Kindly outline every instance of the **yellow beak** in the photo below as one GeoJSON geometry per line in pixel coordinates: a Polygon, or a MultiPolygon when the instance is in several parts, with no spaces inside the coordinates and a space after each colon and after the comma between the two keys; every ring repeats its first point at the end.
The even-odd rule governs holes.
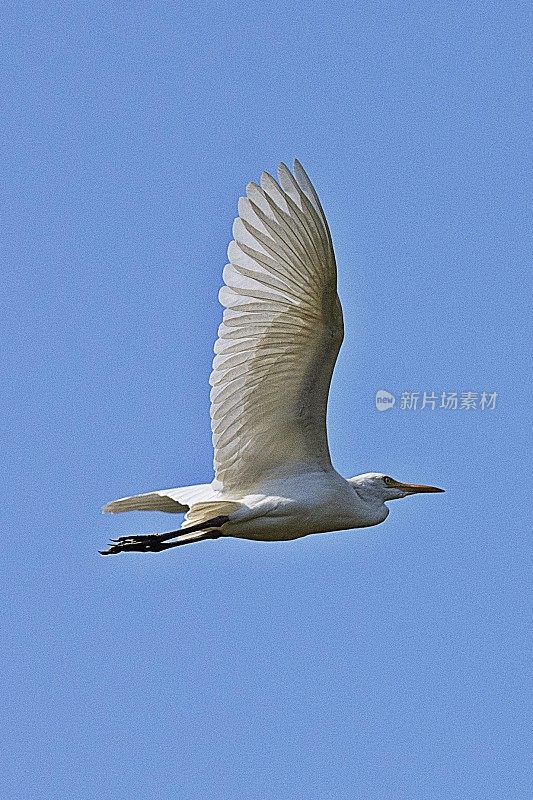
{"type": "Polygon", "coordinates": [[[392,484],[388,484],[393,488],[397,488],[403,491],[414,494],[415,493],[437,493],[444,492],[444,489],[433,486],[427,485],[420,485],[414,484],[402,483],[398,481],[394,481],[392,484]]]}

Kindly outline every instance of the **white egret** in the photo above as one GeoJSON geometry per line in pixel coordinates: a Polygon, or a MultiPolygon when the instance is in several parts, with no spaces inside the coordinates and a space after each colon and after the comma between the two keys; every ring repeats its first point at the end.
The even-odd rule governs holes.
{"type": "Polygon", "coordinates": [[[220,301],[225,308],[217,339],[211,379],[211,411],[215,476],[212,483],[157,491],[112,501],[103,508],[112,513],[136,510],[187,513],[180,529],[158,534],[125,536],[112,541],[104,556],[126,551],[156,552],[197,541],[229,536],[262,541],[288,540],[316,533],[373,526],[384,521],[388,514],[387,502],[416,493],[444,491],[436,487],[404,483],[374,471],[344,480],[332,465],[327,441],[326,410],[332,373],[343,338],[343,318],[336,285],[336,265],[329,228],[317,194],[299,161],[295,161],[293,173],[282,163],[278,169],[279,183],[264,172],[259,185],[251,183],[246,187],[247,198],[241,198],[228,253],[230,262],[224,270],[220,301]]]}

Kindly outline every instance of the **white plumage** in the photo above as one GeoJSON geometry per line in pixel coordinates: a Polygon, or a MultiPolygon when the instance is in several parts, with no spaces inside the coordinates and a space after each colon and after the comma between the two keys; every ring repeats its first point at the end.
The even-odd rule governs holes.
{"type": "Polygon", "coordinates": [[[333,370],[343,337],[343,316],[338,296],[335,258],[329,228],[317,194],[299,161],[295,161],[293,174],[283,163],[278,168],[279,183],[264,172],[259,185],[251,182],[239,202],[239,215],[235,220],[219,300],[225,309],[218,334],[210,383],[215,478],[212,483],[154,492],[113,501],[104,507],[104,511],[156,510],[170,512],[188,512],[181,530],[160,534],[116,539],[105,555],[126,550],[157,551],[195,540],[223,536],[271,540],[291,539],[311,533],[375,525],[387,517],[385,501],[421,491],[442,491],[433,487],[402,484],[376,472],[345,480],[333,469],[328,446],[326,426],[327,399],[333,370]]]}
{"type": "Polygon", "coordinates": [[[342,310],[337,296],[335,260],[326,220],[318,200],[302,169],[297,162],[294,178],[284,164],[279,167],[280,186],[264,172],[259,186],[251,182],[247,187],[247,198],[241,198],[228,253],[230,261],[223,273],[225,285],[218,296],[225,310],[216,345],[211,384],[211,410],[216,478],[227,491],[240,493],[259,486],[264,477],[331,468],[326,431],[326,412],[328,392],[334,365],[343,337],[342,310]]]}

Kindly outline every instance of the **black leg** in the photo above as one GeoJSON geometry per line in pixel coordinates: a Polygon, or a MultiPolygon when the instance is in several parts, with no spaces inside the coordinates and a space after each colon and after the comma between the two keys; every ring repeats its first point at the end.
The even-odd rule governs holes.
{"type": "Polygon", "coordinates": [[[156,543],[153,552],[158,552],[176,547],[210,539],[215,539],[219,538],[223,535],[222,531],[214,529],[215,530],[208,531],[204,534],[192,540],[186,539],[187,540],[179,539],[173,542],[163,542],[159,544],[156,543]]]}
{"type": "Polygon", "coordinates": [[[101,555],[110,555],[122,552],[158,552],[195,541],[217,538],[223,534],[218,528],[230,519],[226,516],[220,516],[198,524],[184,528],[159,534],[120,537],[111,542],[109,549],[103,551],[99,551],[101,555]],[[206,535],[199,536],[192,541],[188,539],[169,543],[168,540],[204,530],[206,535]]]}

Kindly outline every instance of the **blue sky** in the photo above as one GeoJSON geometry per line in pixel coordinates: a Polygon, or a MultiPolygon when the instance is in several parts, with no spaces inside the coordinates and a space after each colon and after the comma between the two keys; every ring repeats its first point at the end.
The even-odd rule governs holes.
{"type": "Polygon", "coordinates": [[[524,366],[531,332],[526,265],[526,14],[524,4],[339,2],[181,3],[178,2],[20,2],[2,7],[2,148],[3,376],[2,577],[2,796],[6,798],[245,800],[514,800],[530,797],[526,632],[531,442],[530,397],[524,366]],[[237,201],[247,181],[297,155],[319,190],[334,236],[347,332],[333,384],[329,415],[330,443],[336,467],[347,476],[370,470],[446,487],[446,494],[394,502],[385,525],[276,545],[227,540],[154,555],[102,559],[96,552],[112,535],[163,530],[170,520],[160,515],[100,516],[102,503],[130,493],[209,480],[212,474],[207,381],[221,310],[216,300],[237,201]],[[495,410],[400,409],[403,391],[497,391],[495,410]],[[373,402],[379,388],[399,397],[394,409],[379,414],[373,402]]]}

